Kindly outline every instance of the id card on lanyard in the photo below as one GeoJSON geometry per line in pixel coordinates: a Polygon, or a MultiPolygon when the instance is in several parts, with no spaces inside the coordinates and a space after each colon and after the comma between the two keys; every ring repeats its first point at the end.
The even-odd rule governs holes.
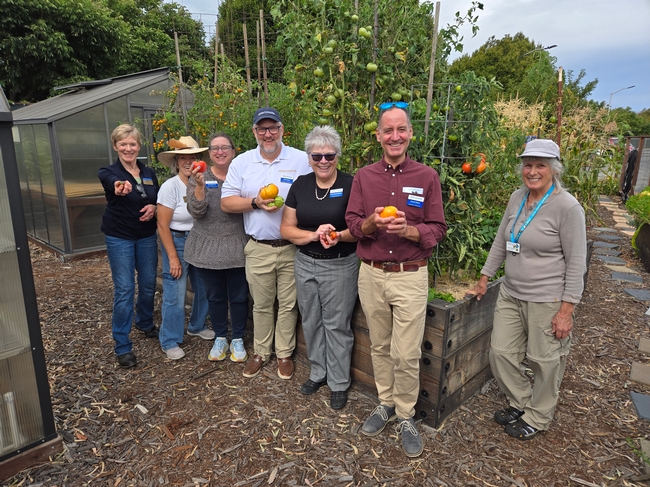
{"type": "Polygon", "coordinates": [[[521,252],[521,247],[518,241],[524,231],[536,215],[541,207],[552,193],[554,189],[554,183],[546,193],[532,212],[524,222],[520,228],[516,236],[515,237],[514,231],[515,225],[519,218],[528,198],[529,193],[528,191],[523,199],[512,225],[510,232],[510,241],[506,242],[506,250],[513,253],[515,255],[521,252]]]}

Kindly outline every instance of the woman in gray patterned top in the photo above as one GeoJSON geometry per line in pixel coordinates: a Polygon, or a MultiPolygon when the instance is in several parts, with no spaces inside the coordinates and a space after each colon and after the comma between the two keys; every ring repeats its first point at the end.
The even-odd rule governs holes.
{"type": "Polygon", "coordinates": [[[222,132],[211,136],[208,149],[212,165],[202,174],[197,167],[193,170],[187,186],[187,209],[194,219],[193,228],[188,237],[185,248],[185,260],[197,269],[206,289],[212,326],[216,334],[216,339],[208,357],[210,361],[219,361],[225,359],[229,348],[232,362],[243,362],[247,360],[247,353],[244,346],[243,339],[248,316],[248,285],[246,280],[244,248],[248,239],[244,229],[242,214],[229,214],[221,211],[221,188],[226,176],[231,162],[235,155],[235,147],[231,138],[222,132]],[[228,344],[228,310],[229,306],[232,327],[230,348],[228,344]]]}

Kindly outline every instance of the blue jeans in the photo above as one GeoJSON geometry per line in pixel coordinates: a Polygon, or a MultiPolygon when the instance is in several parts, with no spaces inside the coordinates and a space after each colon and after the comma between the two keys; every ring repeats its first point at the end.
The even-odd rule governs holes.
{"type": "Polygon", "coordinates": [[[178,280],[170,275],[170,262],[165,248],[161,244],[163,297],[162,306],[162,322],[159,334],[159,338],[162,350],[165,351],[178,346],[182,343],[185,326],[185,299],[188,276],[190,281],[194,296],[188,327],[188,331],[198,333],[206,327],[205,323],[208,313],[208,304],[203,283],[199,276],[195,267],[184,261],[184,249],[186,240],[186,236],[180,236],[176,233],[172,233],[173,242],[182,266],[182,274],[178,280]]]}
{"type": "Polygon", "coordinates": [[[249,310],[248,301],[248,284],[246,280],[245,267],[220,270],[197,268],[202,279],[209,304],[210,315],[213,329],[217,337],[227,337],[228,331],[228,309],[230,304],[230,313],[232,330],[231,339],[239,339],[244,337],[249,310]]]}
{"type": "Polygon", "coordinates": [[[105,236],[107,252],[114,288],[114,297],[112,321],[112,331],[115,342],[115,352],[118,356],[132,351],[132,342],[129,338],[134,314],[135,274],[137,270],[138,296],[135,306],[135,324],[137,329],[145,331],[154,327],[153,318],[154,299],[157,267],[157,238],[155,234],[149,237],[133,240],[129,240],[115,237],[105,236]]]}

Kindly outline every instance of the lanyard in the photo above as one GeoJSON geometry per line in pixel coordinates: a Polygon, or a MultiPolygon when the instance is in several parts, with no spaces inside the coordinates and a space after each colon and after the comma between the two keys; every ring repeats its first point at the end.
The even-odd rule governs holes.
{"type": "Polygon", "coordinates": [[[537,213],[541,207],[548,198],[554,189],[554,183],[549,189],[544,196],[539,202],[534,210],[525,221],[519,230],[515,238],[514,233],[514,228],[517,221],[526,203],[529,193],[527,192],[521,204],[510,231],[510,242],[517,243],[524,230],[525,230],[537,213]]]}

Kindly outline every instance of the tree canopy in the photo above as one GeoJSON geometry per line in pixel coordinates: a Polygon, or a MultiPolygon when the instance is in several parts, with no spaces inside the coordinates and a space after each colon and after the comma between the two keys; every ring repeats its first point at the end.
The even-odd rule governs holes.
{"type": "Polygon", "coordinates": [[[0,43],[0,82],[11,101],[37,101],[50,95],[55,86],[82,80],[105,78],[159,67],[176,65],[173,37],[174,30],[182,34],[180,40],[183,65],[191,64],[207,56],[202,24],[194,20],[185,8],[175,3],[165,3],[159,0],[0,0],[0,29],[3,33],[0,43]]]}

